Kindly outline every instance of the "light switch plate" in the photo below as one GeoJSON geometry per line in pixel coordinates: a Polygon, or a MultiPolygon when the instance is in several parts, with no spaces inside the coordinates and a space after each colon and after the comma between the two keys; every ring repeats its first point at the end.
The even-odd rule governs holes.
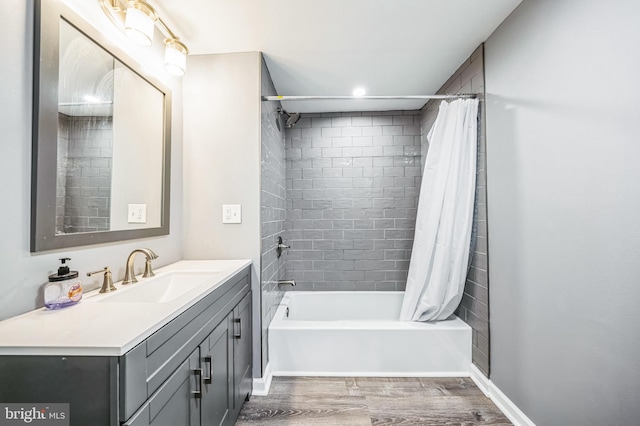
{"type": "Polygon", "coordinates": [[[128,223],[146,223],[147,219],[146,218],[146,214],[147,204],[128,204],[128,223]]]}
{"type": "Polygon", "coordinates": [[[236,204],[232,205],[223,205],[223,209],[222,216],[223,214],[222,222],[225,224],[237,224],[242,223],[241,205],[236,204]]]}

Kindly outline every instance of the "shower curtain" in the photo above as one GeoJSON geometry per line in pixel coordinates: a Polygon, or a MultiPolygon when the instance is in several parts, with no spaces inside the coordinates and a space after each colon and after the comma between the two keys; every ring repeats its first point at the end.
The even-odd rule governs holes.
{"type": "Polygon", "coordinates": [[[457,308],[462,298],[468,266],[474,207],[477,152],[477,123],[478,99],[460,99],[449,103],[442,101],[437,118],[428,135],[429,145],[419,198],[415,234],[406,287],[400,317],[404,321],[434,321],[447,319],[457,308]]]}

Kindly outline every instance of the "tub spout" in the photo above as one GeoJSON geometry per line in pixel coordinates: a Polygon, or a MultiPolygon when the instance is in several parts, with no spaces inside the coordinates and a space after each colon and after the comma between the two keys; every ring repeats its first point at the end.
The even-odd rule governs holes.
{"type": "Polygon", "coordinates": [[[296,286],[296,283],[294,279],[290,280],[279,280],[278,282],[278,286],[288,285],[295,286],[296,286]]]}

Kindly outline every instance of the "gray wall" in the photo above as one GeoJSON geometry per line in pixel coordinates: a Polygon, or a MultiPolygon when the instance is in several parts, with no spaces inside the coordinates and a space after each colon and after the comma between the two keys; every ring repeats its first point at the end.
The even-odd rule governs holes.
{"type": "Polygon", "coordinates": [[[286,255],[287,278],[295,278],[298,284],[296,290],[404,290],[412,245],[421,176],[420,157],[420,111],[304,114],[295,127],[286,131],[287,241],[291,246],[286,255]]]}
{"type": "MultiPolygon", "coordinates": [[[[463,298],[456,314],[472,327],[472,355],[473,363],[488,377],[490,372],[489,353],[489,291],[487,253],[487,237],[486,172],[485,100],[480,97],[478,136],[478,148],[475,207],[473,224],[476,238],[469,271],[466,280],[463,298]]],[[[465,93],[475,93],[484,94],[484,86],[483,45],[480,45],[437,92],[442,94],[465,93]]],[[[441,101],[429,101],[422,110],[421,118],[423,165],[428,147],[427,135],[436,119],[439,107],[441,101]]]]}
{"type": "MultiPolygon", "coordinates": [[[[58,257],[72,257],[71,267],[83,276],[86,272],[99,269],[107,265],[111,266],[115,279],[122,279],[127,255],[132,250],[139,247],[149,247],[161,256],[154,262],[157,267],[182,259],[181,225],[182,199],[182,123],[181,82],[177,78],[166,81],[173,89],[174,94],[172,139],[171,232],[168,236],[33,254],[29,252],[30,219],[32,94],[33,38],[33,1],[9,0],[0,3],[0,14],[2,21],[0,28],[0,38],[13,41],[3,50],[3,60],[0,64],[0,92],[3,96],[0,105],[0,114],[3,118],[2,142],[0,146],[0,156],[4,164],[0,168],[0,180],[3,184],[1,193],[6,206],[0,212],[0,275],[0,320],[42,306],[41,286],[47,282],[47,276],[57,270],[58,257]]],[[[100,276],[93,278],[82,278],[86,289],[100,287],[100,276]]],[[[153,69],[162,62],[162,55],[141,61],[153,69]]],[[[98,16],[102,13],[99,5],[78,0],[98,16]]],[[[108,34],[119,32],[104,18],[105,27],[101,29],[108,34]]],[[[140,260],[135,269],[141,269],[144,263],[140,260]]]]}
{"type": "Polygon", "coordinates": [[[640,44],[640,2],[624,0],[525,0],[485,43],[487,106],[487,144],[491,318],[491,380],[538,425],[636,425],[640,416],[640,374],[637,369],[640,358],[640,222],[637,217],[640,211],[640,120],[640,44]]]}
{"type": "MultiPolygon", "coordinates": [[[[284,294],[284,289],[278,288],[277,281],[285,278],[285,257],[277,257],[276,249],[278,236],[283,236],[284,230],[286,201],[284,124],[282,118],[276,110],[281,106],[279,102],[261,102],[261,297],[262,333],[262,362],[263,372],[268,360],[268,327],[284,294]],[[280,125],[280,131],[277,126],[277,121],[280,125]]],[[[277,95],[267,68],[263,58],[261,66],[261,96],[277,95]]]]}

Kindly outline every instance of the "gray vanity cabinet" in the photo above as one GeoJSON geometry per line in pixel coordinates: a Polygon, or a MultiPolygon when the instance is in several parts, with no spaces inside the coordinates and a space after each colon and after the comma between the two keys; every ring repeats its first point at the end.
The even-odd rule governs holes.
{"type": "Polygon", "coordinates": [[[122,356],[0,356],[0,402],[31,402],[70,403],[71,426],[232,426],[237,418],[243,403],[250,396],[252,380],[251,310],[250,270],[248,266],[197,302],[122,356]]]}
{"type": "Polygon", "coordinates": [[[120,419],[127,426],[193,425],[214,426],[228,426],[233,425],[245,400],[250,396],[252,380],[251,359],[251,295],[249,281],[249,268],[229,281],[162,328],[124,356],[122,370],[124,379],[121,383],[124,397],[121,401],[120,419]]]}

